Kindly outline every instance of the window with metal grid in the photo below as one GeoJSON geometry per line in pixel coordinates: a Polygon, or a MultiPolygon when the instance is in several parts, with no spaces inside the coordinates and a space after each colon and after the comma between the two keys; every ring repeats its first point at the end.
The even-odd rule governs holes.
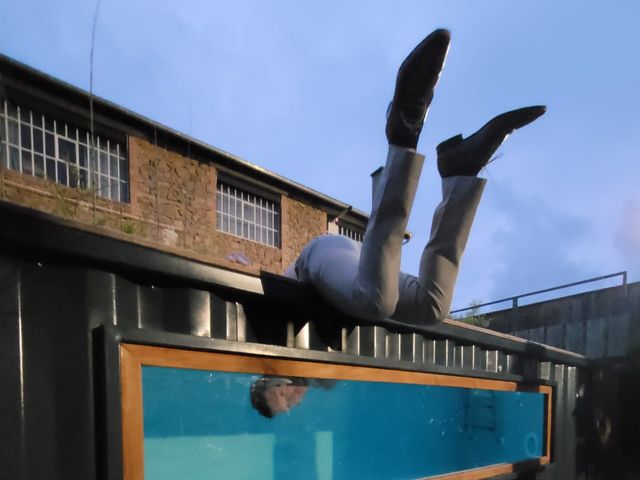
{"type": "Polygon", "coordinates": [[[358,243],[363,243],[364,233],[362,230],[351,227],[343,224],[338,224],[338,234],[347,237],[353,240],[358,243]]]}
{"type": "Polygon", "coordinates": [[[238,188],[232,185],[219,181],[217,185],[216,209],[217,213],[217,229],[226,233],[264,244],[276,247],[280,247],[280,213],[279,203],[238,188]]]}
{"type": "Polygon", "coordinates": [[[98,196],[121,202],[129,202],[129,167],[125,149],[122,143],[94,135],[92,143],[90,132],[18,105],[8,100],[0,98],[0,162],[5,167],[25,174],[47,179],[65,186],[95,191],[98,196]]]}

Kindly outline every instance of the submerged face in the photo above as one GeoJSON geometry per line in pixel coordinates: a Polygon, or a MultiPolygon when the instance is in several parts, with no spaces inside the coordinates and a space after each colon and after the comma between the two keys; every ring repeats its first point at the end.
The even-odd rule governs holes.
{"type": "Polygon", "coordinates": [[[263,394],[266,402],[274,416],[282,413],[286,413],[299,404],[302,400],[308,389],[308,386],[297,386],[285,384],[268,387],[263,394]]]}

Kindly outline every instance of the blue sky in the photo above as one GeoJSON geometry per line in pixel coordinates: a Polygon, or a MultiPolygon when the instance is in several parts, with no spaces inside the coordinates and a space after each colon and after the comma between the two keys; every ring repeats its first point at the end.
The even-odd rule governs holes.
{"type": "MultiPolygon", "coordinates": [[[[95,53],[94,93],[102,97],[362,209],[370,209],[369,173],[385,161],[384,116],[399,64],[418,41],[436,27],[452,30],[452,46],[418,149],[428,156],[409,228],[415,235],[403,252],[403,269],[415,274],[440,190],[435,163],[435,145],[457,133],[468,135],[501,111],[532,104],[547,104],[548,112],[539,121],[511,136],[501,149],[502,157],[487,168],[488,185],[464,259],[453,306],[460,307],[475,299],[486,301],[620,270],[629,270],[630,280],[640,280],[640,61],[640,2],[592,0],[483,0],[352,1],[238,0],[233,2],[146,0],[102,0],[98,17],[95,53]]],[[[85,0],[0,0],[0,52],[88,90],[91,26],[95,3],[85,0]]]]}

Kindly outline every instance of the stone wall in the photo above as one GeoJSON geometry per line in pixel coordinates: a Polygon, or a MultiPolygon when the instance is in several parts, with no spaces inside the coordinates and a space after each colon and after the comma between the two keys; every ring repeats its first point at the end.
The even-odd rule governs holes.
{"type": "Polygon", "coordinates": [[[155,146],[145,140],[129,137],[129,152],[131,164],[131,210],[151,222],[151,234],[159,242],[169,246],[178,247],[204,255],[213,263],[230,268],[256,274],[262,269],[276,273],[282,273],[282,253],[280,249],[250,241],[231,235],[216,231],[216,195],[217,173],[214,167],[155,146]]]}
{"type": "Polygon", "coordinates": [[[282,197],[281,201],[282,219],[282,264],[284,269],[294,262],[302,248],[312,239],[327,232],[327,213],[288,197],[282,197]]]}
{"type": "Polygon", "coordinates": [[[129,137],[130,181],[130,202],[132,213],[145,220],[136,226],[136,233],[153,239],[168,246],[181,247],[196,250],[203,250],[204,239],[215,224],[215,169],[210,165],[204,164],[153,145],[146,141],[135,137],[129,137]]]}
{"type": "Polygon", "coordinates": [[[485,318],[489,320],[489,328],[533,341],[577,352],[593,358],[614,357],[624,356],[640,347],[640,282],[634,282],[626,285],[601,289],[509,309],[487,313],[485,318]]]}
{"type": "Polygon", "coordinates": [[[104,199],[90,192],[62,186],[50,181],[6,169],[0,170],[0,198],[75,221],[79,228],[97,229],[106,234],[235,270],[257,275],[261,269],[280,274],[296,257],[309,240],[326,231],[327,217],[325,212],[285,196],[281,197],[281,248],[272,247],[216,231],[216,194],[217,172],[213,165],[201,162],[156,146],[143,139],[130,136],[128,142],[130,169],[130,203],[121,203],[104,199]]]}
{"type": "Polygon", "coordinates": [[[58,216],[77,221],[79,225],[89,224],[111,230],[126,231],[132,218],[130,205],[118,202],[114,202],[96,195],[92,191],[70,188],[45,179],[22,174],[16,171],[0,167],[0,199],[58,216]]]}

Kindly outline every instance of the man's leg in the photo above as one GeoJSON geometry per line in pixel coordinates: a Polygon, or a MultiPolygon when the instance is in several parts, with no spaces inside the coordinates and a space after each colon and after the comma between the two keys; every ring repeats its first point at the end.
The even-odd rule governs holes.
{"type": "Polygon", "coordinates": [[[372,209],[363,241],[359,262],[358,274],[355,285],[355,303],[362,306],[368,305],[370,310],[361,312],[368,318],[377,319],[389,317],[395,309],[399,296],[399,291],[397,279],[400,268],[402,243],[415,196],[424,160],[423,156],[410,149],[390,145],[386,164],[377,184],[374,194],[372,209]]]}
{"type": "Polygon", "coordinates": [[[320,237],[304,249],[295,265],[298,280],[311,282],[325,299],[343,311],[356,317],[368,319],[381,319],[387,317],[394,311],[399,296],[397,279],[399,272],[402,241],[415,196],[424,158],[415,151],[424,120],[448,50],[450,35],[447,30],[436,30],[424,39],[408,56],[399,69],[394,96],[387,112],[386,136],[389,142],[389,150],[386,164],[377,185],[373,201],[372,210],[364,237],[361,251],[347,239],[320,237]]]}
{"type": "Polygon", "coordinates": [[[489,161],[499,146],[513,130],[529,124],[545,112],[545,107],[538,106],[520,109],[505,113],[491,120],[477,132],[464,140],[460,134],[438,145],[438,169],[442,177],[443,199],[434,214],[430,239],[423,252],[417,277],[403,273],[399,274],[400,298],[392,318],[409,323],[427,325],[443,321],[448,315],[461,260],[486,181],[476,176],[489,161]]]}
{"type": "Polygon", "coordinates": [[[443,199],[434,212],[430,238],[422,254],[418,277],[401,272],[399,280],[400,288],[400,295],[396,310],[392,315],[393,319],[408,323],[427,325],[442,321],[448,314],[461,260],[486,181],[475,177],[460,176],[444,178],[442,182],[443,199]]]}
{"type": "Polygon", "coordinates": [[[423,163],[424,157],[412,150],[395,146],[390,146],[386,164],[375,192],[372,210],[361,248],[354,242],[346,237],[327,235],[315,239],[303,249],[296,263],[296,276],[301,281],[311,283],[326,300],[345,313],[356,317],[374,320],[388,317],[394,311],[398,298],[398,276],[402,243],[423,163]]]}

